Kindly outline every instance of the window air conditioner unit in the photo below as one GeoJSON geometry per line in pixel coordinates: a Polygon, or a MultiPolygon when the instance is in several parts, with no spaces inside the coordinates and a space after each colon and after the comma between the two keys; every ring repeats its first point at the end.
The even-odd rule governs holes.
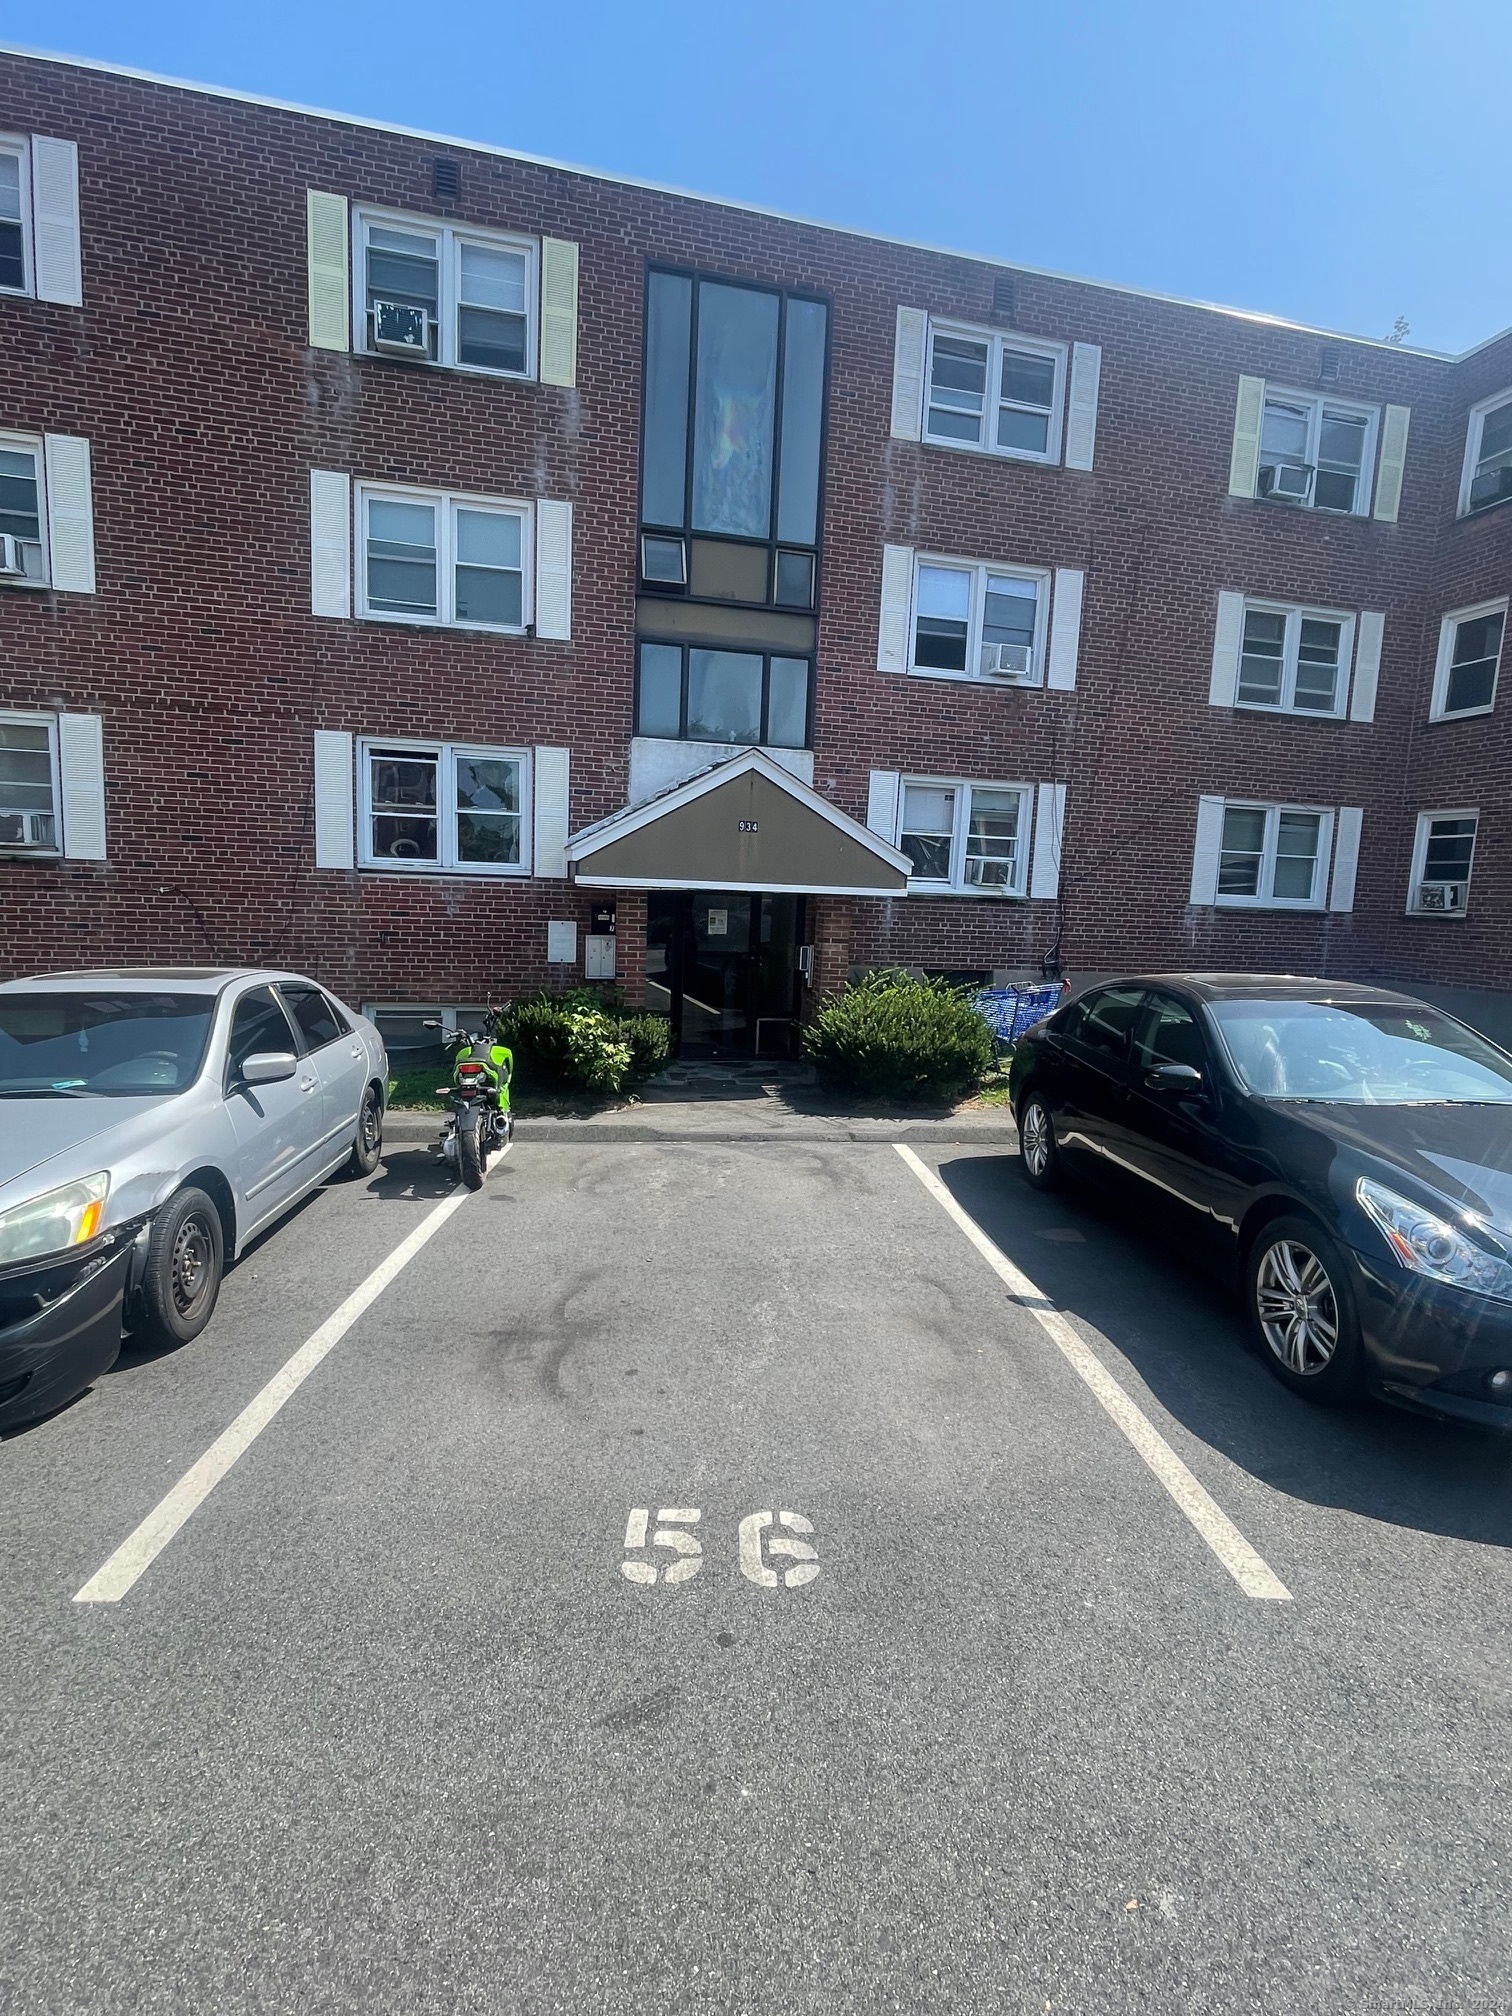
{"type": "Polygon", "coordinates": [[[1033,668],[1033,655],[1032,646],[1020,644],[1003,644],[983,643],[980,652],[980,668],[983,676],[1011,677],[1020,678],[1030,676],[1033,668]]]}
{"type": "Polygon", "coordinates": [[[1465,908],[1468,884],[1462,881],[1435,881],[1419,883],[1417,894],[1417,906],[1419,910],[1440,913],[1462,913],[1465,908]]]}
{"type": "Polygon", "coordinates": [[[26,579],[22,542],[11,535],[0,535],[0,579],[26,579]]]}
{"type": "Polygon", "coordinates": [[[425,309],[386,301],[375,301],[372,306],[373,348],[381,354],[429,361],[429,315],[425,309]]]}
{"type": "Polygon", "coordinates": [[[54,815],[49,812],[0,812],[0,847],[40,849],[55,847],[54,815]]]}
{"type": "Polygon", "coordinates": [[[1259,495],[1278,501],[1305,502],[1310,494],[1314,473],[1313,465],[1284,463],[1262,466],[1259,472],[1259,495]]]}
{"type": "Polygon", "coordinates": [[[1472,480],[1469,496],[1469,506],[1472,510],[1482,508],[1512,495],[1512,465],[1488,471],[1472,480]]]}

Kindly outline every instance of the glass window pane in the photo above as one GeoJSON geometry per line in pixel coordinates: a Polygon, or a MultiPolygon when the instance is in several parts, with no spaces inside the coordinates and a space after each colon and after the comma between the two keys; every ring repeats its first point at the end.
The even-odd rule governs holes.
{"type": "Polygon", "coordinates": [[[918,582],[918,607],[921,615],[962,622],[969,618],[972,576],[968,570],[925,565],[920,567],[918,582]]]}
{"type": "Polygon", "coordinates": [[[1444,707],[1445,712],[1458,712],[1491,705],[1494,698],[1505,617],[1499,612],[1493,615],[1468,620],[1457,625],[1444,707]]]}
{"type": "Polygon", "coordinates": [[[1363,416],[1349,416],[1330,413],[1325,410],[1320,427],[1319,466],[1336,468],[1357,473],[1362,463],[1366,421],[1363,416]]]}
{"type": "Polygon", "coordinates": [[[769,679],[767,740],[770,746],[800,748],[808,746],[809,664],[807,660],[773,656],[770,665],[769,679]]]}
{"type": "Polygon", "coordinates": [[[1310,415],[1309,409],[1267,401],[1265,405],[1261,442],[1261,462],[1306,462],[1310,415]]]}
{"type": "Polygon", "coordinates": [[[1487,412],[1484,417],[1477,464],[1479,470],[1512,457],[1512,401],[1487,412]]]}
{"type": "Polygon", "coordinates": [[[521,519],[513,514],[458,508],[455,518],[458,563],[455,570],[456,620],[516,627],[523,622],[523,575],[521,567],[521,519]]]}
{"type": "Polygon", "coordinates": [[[1020,793],[977,789],[971,791],[965,862],[966,883],[988,888],[1012,889],[1016,887],[1020,812],[1022,803],[1020,793]]]}
{"type": "Polygon", "coordinates": [[[693,525],[699,531],[765,538],[770,532],[779,298],[772,294],[714,283],[700,285],[694,418],[693,525]]]}
{"type": "Polygon", "coordinates": [[[1423,879],[1429,881],[1464,881],[1469,879],[1477,821],[1473,818],[1449,818],[1430,821],[1423,879]]]}
{"type": "Polygon", "coordinates": [[[36,457],[27,451],[0,450],[0,532],[31,542],[40,540],[40,524],[36,457]]]}
{"type": "Polygon", "coordinates": [[[1225,809],[1218,883],[1219,895],[1242,897],[1258,895],[1260,869],[1264,846],[1266,813],[1258,808],[1230,807],[1225,809]]]}
{"type": "Polygon", "coordinates": [[[814,558],[812,554],[783,551],[777,555],[775,601],[782,606],[808,609],[813,607],[814,577],[814,558]]]}
{"type": "Polygon", "coordinates": [[[463,563],[502,568],[519,568],[521,560],[521,521],[517,515],[461,508],[456,515],[457,557],[463,563]]]}
{"type": "MultiPolygon", "coordinates": [[[[53,811],[51,744],[47,728],[41,725],[0,722],[0,820],[7,814],[50,815],[53,811]]],[[[0,826],[0,843],[21,844],[25,835],[19,819],[0,826]]],[[[52,823],[48,818],[45,831],[33,836],[38,844],[53,845],[52,823]]]]}
{"type": "Polygon", "coordinates": [[[692,648],[689,653],[687,725],[688,738],[733,743],[759,743],[761,730],[762,660],[759,655],[692,648]]]}
{"type": "Polygon", "coordinates": [[[456,619],[461,622],[519,628],[523,621],[523,578],[520,572],[459,566],[455,570],[456,619]]]}
{"type": "Polygon", "coordinates": [[[1033,645],[1036,627],[1038,602],[1038,583],[1010,577],[988,576],[984,606],[983,643],[1033,645]]]}
{"type": "Polygon", "coordinates": [[[640,649],[636,732],[643,736],[678,739],[681,730],[682,649],[678,645],[642,643],[640,649]]]}
{"type": "Polygon", "coordinates": [[[460,247],[460,300],[466,304],[524,316],[527,306],[528,259],[525,252],[464,243],[460,247]]]}
{"type": "Polygon", "coordinates": [[[786,305],[786,320],[777,537],[808,545],[816,542],[821,440],[824,399],[824,366],[827,312],[821,303],[790,298],[786,305]]]}
{"type": "Polygon", "coordinates": [[[369,608],[397,613],[435,615],[437,611],[436,584],[435,507],[371,498],[368,503],[367,577],[369,608]]]}
{"type": "Polygon", "coordinates": [[[524,252],[464,243],[459,247],[459,292],[458,355],[461,363],[520,374],[526,367],[526,318],[529,263],[524,252]]]}
{"type": "Polygon", "coordinates": [[[970,610],[973,576],[969,570],[924,566],[919,569],[914,661],[919,667],[960,671],[966,670],[970,610]]]}
{"type": "Polygon", "coordinates": [[[642,576],[643,580],[675,585],[686,585],[686,555],[683,540],[645,535],[642,540],[642,576]]]}
{"type": "Polygon", "coordinates": [[[643,493],[642,516],[647,523],[682,527],[685,521],[685,500],[692,281],[683,276],[654,273],[649,281],[645,346],[645,393],[643,493]]]}
{"type": "Polygon", "coordinates": [[[458,860],[499,865],[518,865],[520,861],[521,827],[520,764],[512,759],[458,755],[455,760],[458,860]]]}
{"type": "Polygon", "coordinates": [[[519,374],[526,370],[526,318],[522,315],[512,315],[461,305],[458,317],[458,357],[460,362],[479,368],[519,374]]]}
{"type": "Polygon", "coordinates": [[[908,786],[904,789],[900,847],[910,858],[916,878],[946,882],[950,880],[950,861],[955,809],[955,790],[947,787],[908,786]]]}
{"type": "Polygon", "coordinates": [[[1000,391],[1002,400],[1049,409],[1053,404],[1055,368],[1053,359],[1006,349],[1003,353],[1000,391]]]}
{"type": "Polygon", "coordinates": [[[23,245],[22,226],[18,223],[0,222],[0,287],[17,290],[25,287],[25,263],[23,245]]]}
{"type": "Polygon", "coordinates": [[[985,403],[989,345],[985,342],[937,334],[933,340],[929,408],[926,431],[933,436],[980,444],[985,403]]]}
{"type": "Polygon", "coordinates": [[[1048,414],[1029,412],[1011,407],[1000,407],[999,412],[997,438],[998,446],[1024,452],[1042,454],[1047,452],[1050,422],[1048,414]]]}
{"type": "Polygon", "coordinates": [[[21,218],[20,183],[20,161],[18,155],[0,150],[0,218],[19,222],[21,218]]]}
{"type": "Polygon", "coordinates": [[[435,861],[437,857],[437,755],[422,752],[372,751],[369,756],[371,813],[371,852],[376,859],[435,861]]]}
{"type": "Polygon", "coordinates": [[[1281,700],[1286,619],[1283,613],[1251,609],[1246,611],[1237,698],[1242,702],[1253,705],[1279,705],[1281,700]]]}
{"type": "Polygon", "coordinates": [[[1312,895],[1319,841],[1320,817],[1315,814],[1284,812],[1279,815],[1273,895],[1279,900],[1308,900],[1312,895]]]}
{"type": "Polygon", "coordinates": [[[366,291],[368,309],[379,300],[425,309],[429,317],[430,354],[435,358],[438,350],[439,248],[437,239],[415,233],[377,226],[368,227],[366,291]]]}
{"type": "Polygon", "coordinates": [[[1339,623],[1304,617],[1300,625],[1299,651],[1293,702],[1297,710],[1332,711],[1336,705],[1342,627],[1339,623]]]}

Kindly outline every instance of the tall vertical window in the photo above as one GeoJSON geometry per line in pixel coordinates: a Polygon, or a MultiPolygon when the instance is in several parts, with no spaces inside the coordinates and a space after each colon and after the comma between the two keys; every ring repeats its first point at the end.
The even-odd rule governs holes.
{"type": "Polygon", "coordinates": [[[1512,392],[1504,392],[1474,408],[1470,414],[1465,463],[1459,508],[1461,515],[1483,509],[1512,496],[1512,392]]]}
{"type": "Polygon", "coordinates": [[[29,150],[24,140],[0,139],[0,291],[26,293],[30,288],[27,228],[29,150]]]}
{"type": "Polygon", "coordinates": [[[0,546],[0,560],[15,561],[20,573],[0,575],[14,585],[42,584],[47,580],[46,551],[43,532],[44,517],[41,443],[24,437],[0,435],[0,535],[16,542],[8,552],[0,546]]]}
{"type": "Polygon", "coordinates": [[[828,310],[819,300],[718,280],[653,270],[648,279],[645,348],[641,566],[646,585],[689,593],[693,598],[808,609],[813,606],[824,422],[828,310]]]}
{"type": "Polygon", "coordinates": [[[1466,913],[1478,824],[1478,811],[1472,809],[1423,813],[1418,816],[1408,908],[1412,913],[1461,917],[1466,913]]]}
{"type": "Polygon", "coordinates": [[[1508,608],[1506,598],[1443,618],[1430,716],[1435,719],[1490,712],[1494,704],[1508,608]]]}

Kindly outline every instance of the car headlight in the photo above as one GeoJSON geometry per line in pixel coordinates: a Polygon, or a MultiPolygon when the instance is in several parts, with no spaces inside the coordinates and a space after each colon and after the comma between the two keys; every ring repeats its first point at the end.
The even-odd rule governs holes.
{"type": "Polygon", "coordinates": [[[1410,1270],[1440,1282],[1503,1301],[1512,1301],[1512,1263],[1471,1242],[1455,1225],[1418,1204],[1363,1176],[1356,1183],[1356,1195],[1361,1207],[1382,1232],[1397,1259],[1410,1270]]]}
{"type": "Polygon", "coordinates": [[[109,1186],[109,1175],[103,1172],[63,1186],[0,1213],[0,1265],[51,1254],[90,1242],[99,1230],[109,1186]]]}

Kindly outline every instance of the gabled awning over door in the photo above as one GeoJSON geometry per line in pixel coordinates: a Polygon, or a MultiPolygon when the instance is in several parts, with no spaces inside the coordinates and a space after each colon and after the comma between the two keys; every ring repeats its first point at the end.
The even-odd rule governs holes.
{"type": "Polygon", "coordinates": [[[618,812],[571,837],[565,850],[577,881],[586,886],[888,896],[906,891],[910,860],[755,748],[710,768],[658,797],[618,812]]]}

